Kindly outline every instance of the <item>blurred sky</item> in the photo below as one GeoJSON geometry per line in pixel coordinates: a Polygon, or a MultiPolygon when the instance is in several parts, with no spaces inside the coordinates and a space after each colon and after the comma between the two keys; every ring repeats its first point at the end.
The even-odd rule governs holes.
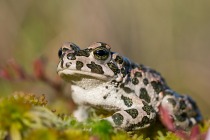
{"type": "MultiPolygon", "coordinates": [[[[161,72],[170,86],[175,90],[181,93],[187,93],[195,99],[206,117],[210,116],[209,107],[210,109],[210,86],[209,82],[210,76],[210,45],[210,1],[206,0],[175,0],[171,1],[167,0],[109,0],[104,1],[100,0],[47,0],[43,1],[31,0],[0,0],[0,66],[4,65],[8,59],[14,58],[17,62],[22,64],[28,71],[32,71],[32,63],[37,57],[44,56],[48,58],[47,70],[52,78],[56,77],[56,66],[58,62],[57,51],[64,41],[71,41],[84,48],[94,42],[99,41],[105,42],[111,45],[113,51],[117,51],[135,61],[149,66],[161,72]]],[[[7,82],[0,80],[0,87],[3,92],[8,92],[24,89],[14,87],[7,82]]],[[[40,86],[35,90],[34,85],[25,89],[32,92],[51,93],[40,86]]]]}

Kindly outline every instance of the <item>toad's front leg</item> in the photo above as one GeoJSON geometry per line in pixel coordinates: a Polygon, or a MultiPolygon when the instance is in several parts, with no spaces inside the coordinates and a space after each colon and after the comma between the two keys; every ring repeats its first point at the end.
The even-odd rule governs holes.
{"type": "Polygon", "coordinates": [[[130,108],[123,110],[119,111],[115,113],[111,116],[106,118],[105,119],[109,121],[114,127],[121,128],[128,131],[141,129],[149,126],[154,122],[155,122],[156,117],[156,113],[152,106],[148,105],[147,103],[143,101],[143,106],[141,107],[134,108],[130,108]]]}

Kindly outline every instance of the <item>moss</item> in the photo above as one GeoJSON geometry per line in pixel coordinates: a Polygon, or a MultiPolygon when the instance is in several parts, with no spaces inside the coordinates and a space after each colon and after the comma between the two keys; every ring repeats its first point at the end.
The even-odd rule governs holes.
{"type": "MultiPolygon", "coordinates": [[[[60,139],[65,140],[69,139],[86,140],[92,139],[109,140],[141,140],[145,139],[148,140],[152,139],[161,140],[168,140],[166,139],[176,140],[180,139],[176,134],[168,131],[163,127],[157,123],[156,123],[154,127],[149,127],[149,128],[134,132],[126,132],[122,130],[117,130],[112,127],[110,123],[104,120],[100,120],[97,116],[95,116],[85,122],[81,123],[76,121],[73,117],[66,114],[56,114],[56,112],[49,109],[44,95],[38,96],[32,94],[16,93],[10,97],[2,98],[0,100],[0,140],[6,139],[17,140],[38,140],[55,140],[60,139]]],[[[210,125],[210,121],[206,121],[203,126],[200,126],[200,132],[207,132],[210,125]]]]}
{"type": "Polygon", "coordinates": [[[160,131],[158,131],[158,135],[157,135],[156,139],[161,140],[179,140],[181,139],[174,134],[175,133],[170,132],[166,132],[166,134],[162,134],[164,133],[160,131]]]}

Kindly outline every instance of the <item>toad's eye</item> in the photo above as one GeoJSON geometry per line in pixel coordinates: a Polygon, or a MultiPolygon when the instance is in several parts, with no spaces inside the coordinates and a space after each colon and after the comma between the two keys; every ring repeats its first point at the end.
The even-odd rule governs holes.
{"type": "Polygon", "coordinates": [[[62,49],[61,47],[58,51],[58,57],[61,58],[62,54],[62,49]]]}
{"type": "Polygon", "coordinates": [[[95,59],[100,60],[105,60],[109,57],[110,53],[109,50],[103,47],[100,47],[96,48],[93,52],[95,59]]]}

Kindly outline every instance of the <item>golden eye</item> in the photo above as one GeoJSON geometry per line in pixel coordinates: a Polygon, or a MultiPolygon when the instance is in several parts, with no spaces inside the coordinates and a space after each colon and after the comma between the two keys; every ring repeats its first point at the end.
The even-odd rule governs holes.
{"type": "Polygon", "coordinates": [[[93,53],[95,58],[95,59],[100,60],[106,60],[109,56],[110,53],[109,50],[105,49],[107,48],[101,47],[99,47],[95,49],[93,53]]]}

